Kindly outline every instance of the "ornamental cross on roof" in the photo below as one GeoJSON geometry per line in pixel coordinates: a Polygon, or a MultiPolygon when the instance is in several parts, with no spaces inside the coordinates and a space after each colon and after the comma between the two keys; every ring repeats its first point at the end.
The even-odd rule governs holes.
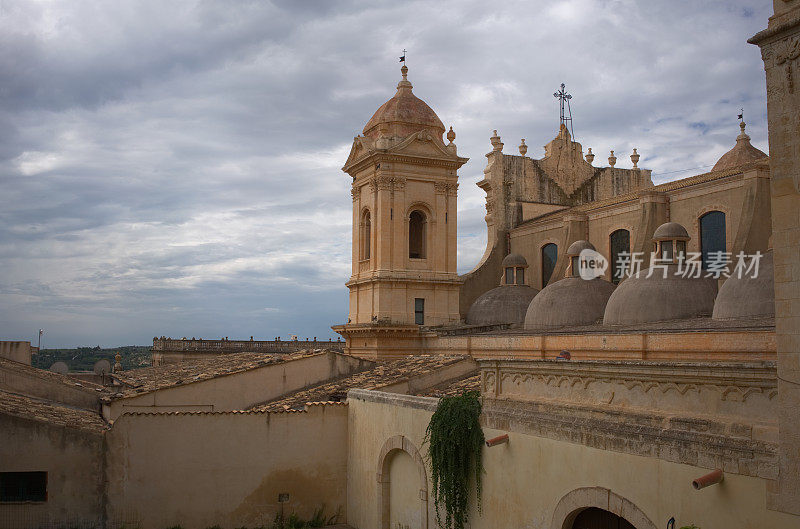
{"type": "Polygon", "coordinates": [[[560,90],[554,93],[554,97],[558,98],[560,103],[560,125],[567,125],[568,121],[571,136],[574,138],[574,133],[572,125],[572,118],[570,105],[571,95],[566,92],[564,83],[561,83],[560,90]],[[568,115],[565,112],[565,102],[568,115]]]}

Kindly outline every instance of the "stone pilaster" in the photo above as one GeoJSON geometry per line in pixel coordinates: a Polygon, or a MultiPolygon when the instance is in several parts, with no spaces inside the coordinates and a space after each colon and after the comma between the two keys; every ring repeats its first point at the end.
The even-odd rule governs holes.
{"type": "Polygon", "coordinates": [[[775,276],[776,326],[778,367],[779,476],[768,497],[768,508],[800,515],[800,422],[797,417],[800,406],[800,72],[800,0],[775,0],[775,14],[770,19],[768,28],[751,38],[749,42],[760,46],[766,74],[770,156],[771,192],[775,276]]]}

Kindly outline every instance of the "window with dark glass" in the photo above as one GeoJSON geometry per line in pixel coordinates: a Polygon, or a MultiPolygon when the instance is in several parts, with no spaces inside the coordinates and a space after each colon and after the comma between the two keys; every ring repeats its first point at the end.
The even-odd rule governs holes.
{"type": "Polygon", "coordinates": [[[610,236],[610,240],[612,275],[611,280],[614,284],[618,284],[627,272],[626,268],[630,260],[630,234],[628,230],[621,229],[613,232],[610,236]],[[628,254],[627,263],[625,259],[620,260],[620,255],[628,254]]]}
{"type": "Polygon", "coordinates": [[[719,211],[713,211],[703,215],[700,219],[700,243],[702,266],[704,269],[708,268],[708,264],[713,254],[726,251],[725,214],[719,211]]]}
{"type": "Polygon", "coordinates": [[[525,269],[523,268],[517,268],[516,271],[516,284],[519,285],[524,285],[525,281],[525,269]]]}
{"type": "Polygon", "coordinates": [[[509,267],[505,268],[505,283],[511,285],[509,284],[514,284],[514,268],[512,267],[509,267]]]}
{"type": "Polygon", "coordinates": [[[47,472],[39,471],[33,472],[0,472],[0,502],[45,502],[47,499],[47,472]]]}
{"type": "Polygon", "coordinates": [[[415,298],[415,324],[420,325],[424,325],[424,298],[415,298]]]}
{"type": "Polygon", "coordinates": [[[553,243],[548,243],[542,247],[541,252],[542,288],[544,288],[548,283],[556,266],[557,256],[557,245],[553,243]]]}
{"type": "Polygon", "coordinates": [[[426,219],[425,214],[420,211],[416,210],[410,214],[409,221],[409,258],[425,258],[425,239],[426,219]]]}

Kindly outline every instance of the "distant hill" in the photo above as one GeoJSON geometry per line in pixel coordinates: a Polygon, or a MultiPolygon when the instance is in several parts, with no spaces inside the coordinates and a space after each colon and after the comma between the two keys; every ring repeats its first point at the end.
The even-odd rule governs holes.
{"type": "Polygon", "coordinates": [[[48,369],[54,362],[63,361],[69,366],[70,371],[91,371],[96,361],[105,358],[113,365],[115,361],[115,355],[119,352],[122,357],[121,363],[124,369],[128,369],[149,366],[151,362],[151,346],[123,346],[112,348],[103,348],[97,347],[82,347],[70,349],[43,349],[37,354],[33,355],[32,365],[39,368],[48,369]]]}

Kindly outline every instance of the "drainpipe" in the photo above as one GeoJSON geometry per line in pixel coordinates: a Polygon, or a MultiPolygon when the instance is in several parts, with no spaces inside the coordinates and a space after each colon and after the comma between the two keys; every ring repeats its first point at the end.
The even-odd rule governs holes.
{"type": "Polygon", "coordinates": [[[497,437],[487,440],[486,441],[486,447],[490,447],[509,442],[509,438],[508,434],[504,434],[497,437]]]}
{"type": "Polygon", "coordinates": [[[722,469],[716,469],[711,472],[692,481],[692,485],[695,490],[697,490],[713,485],[723,482],[724,476],[722,469]]]}

